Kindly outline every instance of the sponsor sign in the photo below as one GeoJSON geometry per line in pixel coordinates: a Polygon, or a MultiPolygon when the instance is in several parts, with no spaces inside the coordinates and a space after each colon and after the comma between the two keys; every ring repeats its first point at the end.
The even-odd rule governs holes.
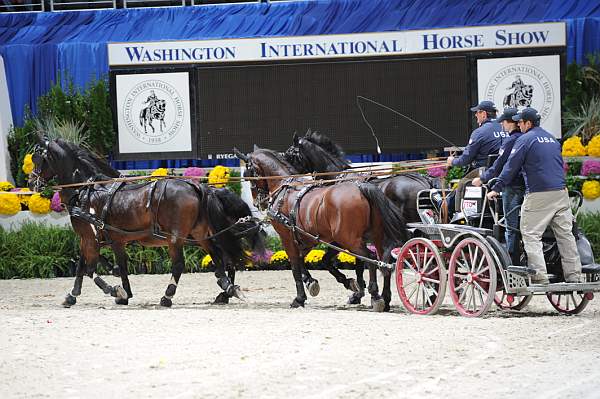
{"type": "Polygon", "coordinates": [[[116,75],[116,82],[119,150],[121,154],[133,153],[182,152],[192,150],[189,91],[189,77],[187,72],[175,73],[138,74],[116,75]]]}
{"type": "Polygon", "coordinates": [[[108,43],[109,65],[135,65],[263,61],[303,59],[358,57],[413,54],[442,53],[464,51],[502,50],[518,48],[555,47],[566,45],[566,28],[563,22],[469,27],[413,31],[407,31],[288,37],[246,38],[214,40],[112,43],[108,43]]]}
{"type": "Polygon", "coordinates": [[[482,189],[481,187],[471,186],[467,186],[466,185],[465,190],[464,198],[482,198],[482,189]]]}
{"type": "Polygon", "coordinates": [[[500,110],[507,107],[516,107],[520,110],[526,107],[534,107],[541,115],[541,126],[557,137],[561,137],[560,78],[560,59],[558,55],[548,56],[502,58],[478,60],[477,64],[478,72],[478,85],[479,101],[486,100],[492,100],[500,110]]]}
{"type": "Polygon", "coordinates": [[[477,213],[477,201],[475,200],[463,200],[462,204],[465,216],[471,216],[477,213]]]}

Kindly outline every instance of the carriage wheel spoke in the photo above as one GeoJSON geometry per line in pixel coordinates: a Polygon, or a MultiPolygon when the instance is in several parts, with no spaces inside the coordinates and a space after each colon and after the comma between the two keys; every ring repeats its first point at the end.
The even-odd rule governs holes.
{"type": "MultiPolygon", "coordinates": [[[[477,261],[479,253],[479,246],[475,246],[475,252],[474,256],[472,260],[471,267],[471,272],[473,272],[475,271],[475,267],[474,267],[477,261]]],[[[482,254],[483,256],[483,253],[482,254]]]]}
{"type": "MultiPolygon", "coordinates": [[[[409,261],[405,259],[404,261],[405,265],[407,265],[413,273],[418,274],[418,272],[409,261]]],[[[412,253],[411,254],[412,256],[412,253]]],[[[413,258],[414,260],[414,257],[413,258]]]]}
{"type": "Polygon", "coordinates": [[[577,302],[574,295],[573,294],[572,292],[570,295],[573,303],[573,307],[576,308],[577,306],[577,302]]]}
{"type": "Polygon", "coordinates": [[[410,302],[413,296],[417,290],[418,288],[418,284],[411,292],[408,297],[408,299],[410,302]]]}
{"type": "Polygon", "coordinates": [[[439,284],[440,282],[440,280],[437,280],[426,277],[422,277],[422,280],[427,282],[432,283],[439,284]]]}
{"type": "Polygon", "coordinates": [[[437,298],[438,295],[439,297],[439,293],[436,289],[435,286],[433,286],[430,284],[428,284],[428,288],[433,291],[437,298]]]}

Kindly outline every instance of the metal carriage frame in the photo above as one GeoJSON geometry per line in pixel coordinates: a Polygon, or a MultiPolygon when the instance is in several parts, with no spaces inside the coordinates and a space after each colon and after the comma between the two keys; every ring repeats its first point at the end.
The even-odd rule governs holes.
{"type": "Polygon", "coordinates": [[[494,229],[471,226],[467,224],[438,223],[439,215],[433,215],[431,211],[434,207],[424,206],[424,198],[432,198],[432,190],[424,190],[417,196],[417,209],[423,222],[407,224],[413,236],[399,251],[396,266],[396,284],[401,301],[408,312],[425,315],[437,313],[444,300],[447,288],[455,307],[461,315],[469,317],[483,316],[493,304],[504,310],[520,310],[526,307],[534,295],[546,295],[552,306],[562,314],[579,314],[594,296],[594,292],[600,292],[600,265],[594,264],[585,265],[583,271],[586,278],[586,283],[552,283],[548,285],[536,285],[531,282],[532,270],[525,267],[513,266],[507,251],[497,238],[500,230],[496,226],[505,227],[504,218],[498,218],[497,209],[493,209],[485,196],[487,189],[483,188],[483,207],[476,218],[482,226],[485,211],[491,211],[494,229]]]}

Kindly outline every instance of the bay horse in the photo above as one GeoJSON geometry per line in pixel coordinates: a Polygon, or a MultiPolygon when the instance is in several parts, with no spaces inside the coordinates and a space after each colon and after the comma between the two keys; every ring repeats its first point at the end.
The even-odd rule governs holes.
{"type": "MultiPolygon", "coordinates": [[[[350,165],[342,148],[328,137],[317,132],[308,131],[302,138],[294,134],[293,143],[285,153],[286,158],[296,169],[300,173],[340,172],[350,170],[350,165]]],[[[382,178],[375,178],[368,180],[380,188],[384,194],[401,212],[405,222],[421,222],[416,207],[418,191],[434,188],[433,180],[418,173],[411,172],[382,178]]],[[[343,273],[331,266],[331,260],[338,253],[334,249],[329,249],[323,259],[325,265],[338,282],[344,284],[347,279],[343,273]]],[[[351,295],[348,302],[355,304],[359,303],[364,292],[358,292],[351,295]]],[[[362,274],[364,270],[364,266],[361,261],[357,259],[356,270],[358,280],[362,280],[362,274]]],[[[325,175],[316,178],[325,179],[334,179],[335,175],[325,175]]],[[[339,177],[347,177],[351,174],[344,174],[339,177]]]]}
{"type": "MultiPolygon", "coordinates": [[[[318,283],[303,266],[302,260],[309,250],[316,245],[317,241],[298,230],[298,228],[325,242],[336,245],[361,256],[368,256],[369,252],[366,246],[367,240],[374,243],[380,260],[386,262],[391,258],[390,253],[391,249],[402,245],[406,238],[406,228],[399,210],[385,198],[382,192],[374,185],[364,182],[341,182],[334,185],[324,186],[317,184],[306,185],[302,179],[285,177],[298,172],[286,161],[283,155],[271,150],[255,147],[254,151],[246,155],[234,149],[237,156],[246,162],[245,177],[263,177],[282,176],[282,179],[251,179],[251,189],[255,204],[259,209],[268,210],[272,220],[272,226],[281,238],[283,246],[290,260],[297,293],[290,306],[294,308],[304,306],[307,299],[303,283],[306,283],[312,296],[318,293],[318,283]]],[[[369,290],[374,311],[388,311],[391,299],[390,276],[392,270],[384,270],[383,297],[379,295],[377,279],[377,265],[369,264],[369,290]]]]}
{"type": "Polygon", "coordinates": [[[92,152],[61,139],[51,140],[44,139],[36,148],[33,155],[34,169],[29,178],[29,187],[37,191],[52,180],[61,185],[86,182],[91,184],[83,186],[64,188],[60,191],[61,202],[65,204],[70,213],[72,227],[80,238],[81,257],[76,270],[75,285],[62,304],[66,307],[74,305],[81,292],[83,278],[86,274],[107,294],[114,296],[117,304],[126,305],[133,296],[128,278],[126,244],[135,241],[144,246],[167,246],[172,264],[172,276],[160,304],[170,308],[184,267],[183,245],[187,243],[198,245],[211,255],[216,267],[217,284],[224,290],[217,298],[217,302],[226,302],[231,295],[242,299],[241,289],[233,283],[234,275],[227,276],[224,265],[248,259],[240,237],[247,237],[251,248],[259,252],[264,251],[264,243],[257,223],[249,219],[251,214],[248,205],[235,194],[223,189],[217,190],[202,184],[194,184],[184,179],[164,179],[143,183],[127,184],[113,180],[112,184],[99,181],[119,177],[119,173],[92,152]],[[111,287],[100,276],[94,275],[99,257],[99,250],[102,245],[110,245],[116,258],[123,287],[111,287]],[[239,223],[235,223],[240,217],[249,217],[239,223]]]}

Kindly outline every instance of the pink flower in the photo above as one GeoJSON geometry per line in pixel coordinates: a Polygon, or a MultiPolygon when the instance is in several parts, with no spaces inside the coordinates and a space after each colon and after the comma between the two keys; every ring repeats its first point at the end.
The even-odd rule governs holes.
{"type": "Polygon", "coordinates": [[[447,168],[442,166],[437,166],[439,167],[433,167],[428,169],[428,172],[429,176],[434,177],[445,177],[447,174],[447,168]]]}
{"type": "Polygon", "coordinates": [[[586,160],[583,164],[581,170],[581,175],[585,176],[594,175],[599,175],[600,173],[600,161],[592,160],[586,160]]]}
{"type": "Polygon", "coordinates": [[[267,249],[264,254],[257,254],[253,253],[251,257],[253,263],[256,264],[268,264],[274,252],[268,249],[267,249]]]}
{"type": "Polygon", "coordinates": [[[58,192],[54,192],[53,197],[52,196],[50,207],[53,211],[57,212],[61,212],[64,210],[63,209],[61,205],[61,200],[58,192]]]}
{"type": "Polygon", "coordinates": [[[197,167],[189,167],[185,169],[183,176],[193,176],[202,177],[206,175],[206,173],[204,169],[197,167]]]}
{"type": "Polygon", "coordinates": [[[568,164],[564,161],[563,162],[563,169],[565,176],[568,172],[569,168],[568,164]]]}

